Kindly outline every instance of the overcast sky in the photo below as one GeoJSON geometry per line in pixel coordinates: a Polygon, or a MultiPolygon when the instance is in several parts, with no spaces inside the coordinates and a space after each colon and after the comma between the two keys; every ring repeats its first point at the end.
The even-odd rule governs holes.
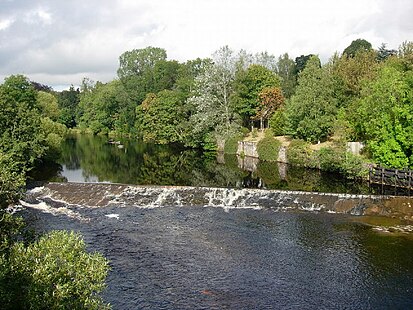
{"type": "Polygon", "coordinates": [[[376,48],[382,43],[387,43],[389,48],[397,49],[402,41],[413,41],[413,0],[205,0],[22,0],[0,0],[0,80],[11,74],[23,73],[32,80],[60,89],[65,85],[79,85],[83,77],[106,82],[116,77],[118,58],[124,51],[152,46],[166,48],[169,59],[183,61],[200,57],[208,57],[221,46],[228,45],[235,50],[244,49],[252,53],[265,51],[276,56],[286,52],[293,58],[305,54],[318,54],[325,62],[335,51],[342,52],[354,39],[365,38],[376,48]]]}

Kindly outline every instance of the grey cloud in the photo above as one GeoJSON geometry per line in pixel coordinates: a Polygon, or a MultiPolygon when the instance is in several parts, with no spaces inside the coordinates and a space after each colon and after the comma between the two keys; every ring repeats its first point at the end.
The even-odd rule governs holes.
{"type": "MultiPolygon", "coordinates": [[[[102,51],[102,46],[94,46],[85,41],[85,37],[95,32],[102,33],[116,29],[120,32],[124,31],[127,36],[133,35],[137,36],[142,35],[155,28],[155,24],[138,26],[140,15],[146,11],[144,5],[132,18],[130,13],[119,8],[116,1],[105,0],[101,1],[97,0],[89,1],[82,0],[68,1],[55,1],[51,0],[37,1],[30,1],[17,0],[13,1],[7,1],[1,4],[0,20],[13,19],[13,23],[7,28],[0,31],[0,75],[6,75],[21,72],[32,74],[40,73],[73,75],[82,72],[95,72],[108,75],[109,71],[114,75],[116,70],[118,54],[109,50],[102,51]],[[42,22],[40,18],[32,14],[32,22],[27,21],[27,16],[39,9],[43,10],[51,15],[51,23],[42,22]],[[71,45],[73,54],[63,51],[61,45],[71,45]],[[133,22],[129,30],[127,22],[128,18],[133,22]]],[[[40,81],[46,84],[50,81],[40,81]]]]}

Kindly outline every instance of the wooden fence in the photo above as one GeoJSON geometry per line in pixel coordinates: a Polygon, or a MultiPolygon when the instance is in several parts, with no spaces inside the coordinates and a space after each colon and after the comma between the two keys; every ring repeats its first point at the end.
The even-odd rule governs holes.
{"type": "Polygon", "coordinates": [[[409,196],[413,193],[413,170],[406,170],[390,169],[379,167],[371,167],[369,173],[369,182],[371,186],[376,187],[381,187],[381,194],[387,194],[394,193],[395,195],[403,193],[409,196]]]}

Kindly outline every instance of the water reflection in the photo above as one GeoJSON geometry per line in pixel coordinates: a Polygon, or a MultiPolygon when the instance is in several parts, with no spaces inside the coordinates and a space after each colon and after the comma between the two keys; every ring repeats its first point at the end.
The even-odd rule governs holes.
{"type": "Polygon", "coordinates": [[[190,186],[243,187],[330,192],[361,193],[368,193],[368,188],[364,185],[344,180],[338,176],[324,173],[316,170],[290,167],[284,164],[263,162],[253,158],[244,158],[222,154],[206,153],[177,146],[163,145],[154,145],[125,139],[120,141],[122,148],[117,144],[111,144],[107,137],[83,135],[68,137],[62,146],[62,155],[59,166],[46,164],[34,174],[34,178],[39,180],[81,182],[110,182],[132,184],[155,185],[186,185],[190,186]]]}

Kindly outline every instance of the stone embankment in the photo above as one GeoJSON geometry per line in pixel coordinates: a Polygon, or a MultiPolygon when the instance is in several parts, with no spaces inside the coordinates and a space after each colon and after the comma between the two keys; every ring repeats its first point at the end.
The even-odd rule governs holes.
{"type": "Polygon", "coordinates": [[[25,202],[31,204],[45,203],[50,206],[60,207],[64,205],[83,207],[101,207],[113,205],[120,206],[124,205],[145,208],[176,206],[185,207],[193,206],[220,207],[226,209],[246,208],[263,209],[272,209],[276,211],[289,211],[287,210],[325,212],[358,215],[372,215],[385,216],[404,220],[413,221],[413,198],[409,197],[340,194],[273,190],[213,188],[203,187],[149,186],[140,186],[116,184],[88,183],[50,183],[27,192],[25,202]]]}

